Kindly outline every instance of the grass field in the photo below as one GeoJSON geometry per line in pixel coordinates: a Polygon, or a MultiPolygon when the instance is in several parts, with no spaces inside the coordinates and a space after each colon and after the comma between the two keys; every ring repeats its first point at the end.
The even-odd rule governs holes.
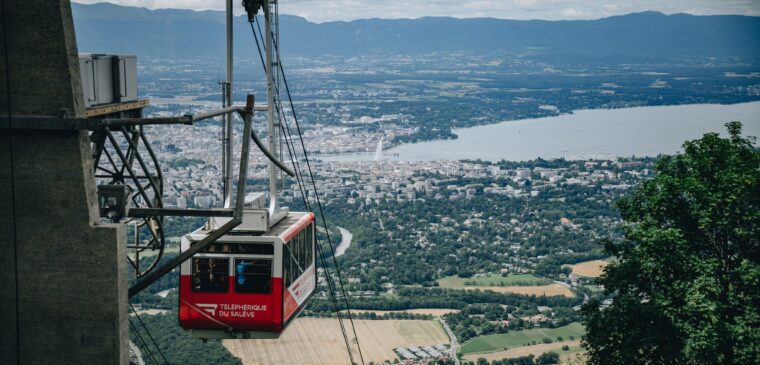
{"type": "MultiPolygon", "coordinates": [[[[178,254],[180,250],[179,249],[179,245],[167,245],[164,250],[164,254],[178,254]]],[[[143,251],[145,252],[140,253],[140,257],[151,257],[155,256],[158,252],[159,251],[148,250],[143,251]]],[[[130,254],[130,258],[134,259],[134,255],[130,254]]]]}
{"type": "Polygon", "coordinates": [[[589,277],[595,278],[600,276],[604,267],[608,265],[608,262],[601,260],[595,260],[591,261],[583,262],[573,265],[568,265],[572,269],[572,273],[578,276],[589,277]]]}
{"type": "Polygon", "coordinates": [[[352,314],[367,313],[374,313],[379,316],[384,314],[391,313],[401,313],[420,314],[424,314],[431,315],[435,317],[440,317],[446,314],[453,313],[457,313],[461,310],[453,309],[447,309],[425,308],[419,309],[397,310],[360,310],[356,309],[352,310],[352,314]]]}
{"type": "Polygon", "coordinates": [[[576,296],[571,290],[564,286],[554,283],[553,284],[534,286],[494,286],[488,287],[484,286],[472,287],[465,287],[464,290],[490,290],[499,293],[509,293],[526,295],[547,296],[563,296],[571,298],[576,296]]]}
{"type": "Polygon", "coordinates": [[[481,290],[491,290],[500,293],[508,293],[528,295],[537,295],[575,297],[574,293],[564,286],[553,283],[549,279],[537,277],[529,274],[515,274],[503,277],[499,274],[489,274],[486,276],[466,279],[455,276],[448,276],[438,280],[439,287],[452,289],[481,290]]]}
{"type": "MultiPolygon", "coordinates": [[[[233,355],[241,358],[245,365],[267,364],[329,365],[349,362],[338,321],[334,319],[308,318],[298,318],[279,340],[224,340],[223,344],[233,355]]],[[[438,321],[404,320],[385,320],[381,321],[363,320],[354,320],[357,334],[360,341],[365,363],[372,361],[377,363],[387,360],[393,361],[397,357],[392,348],[400,346],[415,346],[441,344],[449,344],[449,338],[438,321]]],[[[359,358],[354,342],[351,343],[357,363],[359,358]]],[[[346,329],[351,333],[350,328],[346,329]]]]}
{"type": "Polygon", "coordinates": [[[582,350],[579,346],[581,341],[577,340],[575,341],[570,341],[556,342],[549,344],[540,344],[513,348],[508,350],[492,352],[484,354],[472,354],[464,356],[464,360],[476,362],[480,358],[485,358],[490,362],[494,360],[501,360],[505,358],[515,358],[532,354],[537,357],[545,352],[552,351],[562,354],[566,354],[575,353],[582,350]],[[567,351],[564,351],[560,348],[565,345],[571,348],[567,351]]]}
{"type": "Polygon", "coordinates": [[[568,341],[572,335],[576,339],[580,339],[585,332],[584,326],[579,323],[572,323],[566,326],[553,329],[543,328],[539,328],[512,332],[504,334],[496,334],[476,337],[463,344],[460,351],[465,354],[495,352],[522,346],[533,341],[541,343],[543,338],[547,337],[555,340],[559,335],[568,341]]]}
{"type": "Polygon", "coordinates": [[[461,278],[457,276],[448,276],[437,280],[441,288],[462,288],[470,286],[484,286],[488,287],[497,286],[538,286],[551,283],[551,280],[534,276],[529,274],[514,274],[504,277],[499,274],[491,273],[483,277],[465,278],[461,278]]]}
{"type": "Polygon", "coordinates": [[[597,293],[602,291],[602,288],[598,285],[583,285],[582,287],[589,290],[593,293],[597,293]]]}

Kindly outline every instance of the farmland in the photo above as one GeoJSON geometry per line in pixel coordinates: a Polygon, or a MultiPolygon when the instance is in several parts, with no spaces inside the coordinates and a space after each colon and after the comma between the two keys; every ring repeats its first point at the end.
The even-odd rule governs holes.
{"type": "Polygon", "coordinates": [[[413,314],[430,315],[434,317],[440,317],[446,314],[460,312],[456,309],[447,309],[425,308],[418,308],[420,309],[396,310],[352,310],[352,314],[357,315],[361,313],[373,313],[378,316],[381,316],[385,314],[398,313],[406,313],[413,314]]]}
{"type": "MultiPolygon", "coordinates": [[[[294,364],[305,365],[334,364],[348,361],[344,343],[338,321],[333,319],[307,318],[298,318],[279,340],[226,340],[222,343],[233,355],[241,358],[244,364],[294,364]]],[[[357,334],[360,340],[365,362],[381,362],[398,358],[392,349],[399,346],[416,346],[442,344],[449,344],[449,339],[438,321],[404,320],[385,320],[381,321],[363,320],[354,320],[357,334]]],[[[355,356],[358,360],[358,353],[352,343],[355,356]]]]}
{"type": "Polygon", "coordinates": [[[592,261],[583,262],[573,265],[568,266],[572,269],[572,273],[578,276],[597,278],[602,274],[603,268],[607,266],[608,262],[601,260],[594,260],[592,261]]]}
{"type": "Polygon", "coordinates": [[[559,284],[553,283],[553,284],[534,286],[496,286],[470,287],[466,287],[465,290],[488,290],[500,293],[509,293],[526,295],[545,296],[564,296],[570,298],[576,297],[571,290],[564,286],[559,284]]]}
{"type": "Polygon", "coordinates": [[[574,341],[570,341],[556,342],[548,344],[543,343],[535,345],[512,348],[508,350],[493,352],[482,354],[472,354],[464,356],[464,360],[469,361],[476,361],[480,358],[486,358],[489,362],[493,360],[501,360],[505,358],[512,358],[526,356],[532,354],[537,357],[545,352],[552,351],[562,354],[566,354],[575,353],[581,351],[579,339],[574,341]],[[562,351],[562,347],[566,345],[571,349],[567,351],[562,351]]]}
{"type": "Polygon", "coordinates": [[[460,351],[465,354],[482,353],[501,351],[516,347],[520,347],[532,342],[541,343],[544,338],[556,339],[559,335],[565,339],[571,339],[570,336],[578,340],[585,332],[585,328],[579,323],[572,323],[566,326],[552,329],[546,328],[540,328],[511,332],[503,334],[496,334],[476,337],[463,344],[460,351]]]}
{"type": "Polygon", "coordinates": [[[498,286],[537,286],[552,283],[547,279],[528,274],[512,274],[505,277],[498,274],[489,273],[484,276],[469,278],[462,278],[455,276],[448,276],[438,280],[439,286],[445,288],[463,288],[467,286],[483,286],[487,287],[498,286]]]}
{"type": "Polygon", "coordinates": [[[439,287],[443,288],[473,290],[490,290],[499,293],[509,293],[526,295],[547,296],[563,296],[572,298],[575,295],[569,289],[561,285],[554,283],[547,279],[528,274],[512,274],[505,277],[498,274],[493,273],[471,278],[462,278],[455,276],[448,276],[437,280],[439,287]]]}

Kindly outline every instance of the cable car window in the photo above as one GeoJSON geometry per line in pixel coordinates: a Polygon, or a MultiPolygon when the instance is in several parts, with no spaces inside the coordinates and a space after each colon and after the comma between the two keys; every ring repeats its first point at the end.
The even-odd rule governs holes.
{"type": "Polygon", "coordinates": [[[291,266],[291,255],[289,245],[284,245],[283,248],[282,268],[283,272],[283,281],[285,287],[289,287],[293,280],[291,266]]]}
{"type": "Polygon", "coordinates": [[[283,265],[283,276],[284,274],[283,280],[285,287],[289,287],[292,283],[293,277],[291,266],[291,254],[290,250],[289,245],[283,245],[283,257],[282,261],[283,265]]]}
{"type": "Polygon", "coordinates": [[[192,279],[192,287],[194,292],[224,293],[228,291],[229,259],[209,258],[193,258],[192,279]]]}
{"type": "Polygon", "coordinates": [[[233,251],[236,253],[251,254],[274,255],[274,249],[273,245],[269,244],[235,244],[237,251],[233,251]]]}
{"type": "Polygon", "coordinates": [[[300,233],[297,235],[290,241],[289,246],[291,247],[293,256],[291,260],[294,260],[295,265],[298,266],[300,265],[300,260],[299,262],[301,244],[300,244],[302,236],[302,233],[300,233]]]}
{"type": "Polygon", "coordinates": [[[245,293],[261,293],[263,294],[271,292],[271,276],[272,260],[266,259],[235,259],[235,288],[236,292],[245,293]]]}
{"type": "Polygon", "coordinates": [[[305,246],[305,231],[303,231],[297,235],[296,242],[297,251],[296,258],[297,258],[299,267],[302,269],[306,267],[305,246]]]}
{"type": "Polygon", "coordinates": [[[295,247],[295,239],[283,247],[283,269],[285,286],[288,287],[304,272],[303,267],[300,267],[297,259],[294,252],[290,249],[295,247]]]}
{"type": "Polygon", "coordinates": [[[307,227],[306,234],[306,248],[307,266],[310,266],[314,259],[314,238],[313,234],[314,232],[313,227],[313,223],[307,227]]]}
{"type": "Polygon", "coordinates": [[[217,243],[213,244],[210,244],[201,251],[205,253],[226,253],[249,254],[273,255],[274,251],[273,245],[269,244],[252,244],[230,243],[217,243]]]}
{"type": "MultiPolygon", "coordinates": [[[[208,253],[227,253],[230,251],[229,244],[216,243],[214,244],[209,244],[202,250],[199,252],[208,253]]],[[[199,242],[194,242],[190,245],[193,246],[195,245],[199,242]]]]}

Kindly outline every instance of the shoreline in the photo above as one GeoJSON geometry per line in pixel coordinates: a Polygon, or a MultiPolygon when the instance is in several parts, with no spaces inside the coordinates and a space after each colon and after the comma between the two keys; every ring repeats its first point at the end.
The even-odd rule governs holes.
{"type": "MultiPolygon", "coordinates": [[[[523,126],[533,126],[538,123],[558,123],[557,119],[584,113],[599,113],[617,111],[631,113],[644,110],[656,113],[662,113],[663,108],[676,109],[714,107],[748,107],[754,110],[754,106],[760,106],[760,100],[745,102],[725,104],[717,103],[704,103],[625,107],[617,108],[598,108],[580,109],[545,117],[530,118],[501,121],[493,123],[481,124],[460,128],[452,129],[452,133],[457,134],[458,139],[438,139],[409,143],[396,144],[383,150],[384,154],[382,161],[456,161],[480,159],[487,161],[495,161],[504,160],[516,162],[534,160],[538,158],[549,160],[564,158],[566,160],[580,161],[590,159],[611,159],[637,157],[655,157],[672,152],[644,153],[617,153],[610,151],[576,151],[567,155],[566,151],[562,151],[563,156],[535,156],[531,158],[505,158],[493,159],[486,156],[479,157],[465,156],[458,158],[422,158],[418,156],[404,156],[405,149],[415,148],[420,145],[427,144],[439,144],[443,143],[461,141],[464,134],[470,133],[478,128],[494,128],[501,127],[519,128],[523,126]],[[399,157],[389,157],[400,150],[402,151],[399,157]]],[[[316,155],[316,158],[326,162],[373,162],[374,152],[346,152],[345,153],[325,154],[316,155]]],[[[755,123],[756,119],[742,120],[746,130],[755,123]]]]}

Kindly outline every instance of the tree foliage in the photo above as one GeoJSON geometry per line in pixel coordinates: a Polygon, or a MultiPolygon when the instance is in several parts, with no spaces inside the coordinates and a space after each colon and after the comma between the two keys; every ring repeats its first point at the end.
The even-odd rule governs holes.
{"type": "Polygon", "coordinates": [[[702,139],[685,142],[683,154],[662,158],[656,165],[657,176],[617,203],[626,222],[624,241],[606,243],[608,253],[619,258],[619,262],[609,266],[599,281],[614,301],[607,307],[591,300],[583,310],[588,333],[584,341],[590,364],[755,364],[760,363],[760,261],[760,151],[754,147],[755,139],[741,137],[741,123],[727,123],[729,138],[722,138],[716,133],[705,134],[702,139]]]}
{"type": "Polygon", "coordinates": [[[140,321],[135,317],[128,318],[131,325],[130,340],[140,348],[146,363],[151,364],[154,357],[160,363],[164,362],[151,339],[151,335],[157,342],[157,346],[169,364],[200,364],[238,365],[242,364],[241,360],[231,354],[222,344],[220,340],[212,340],[204,341],[193,337],[190,333],[185,331],[177,325],[177,312],[173,311],[165,314],[142,316],[140,321]],[[151,332],[149,336],[147,330],[151,332]]]}

